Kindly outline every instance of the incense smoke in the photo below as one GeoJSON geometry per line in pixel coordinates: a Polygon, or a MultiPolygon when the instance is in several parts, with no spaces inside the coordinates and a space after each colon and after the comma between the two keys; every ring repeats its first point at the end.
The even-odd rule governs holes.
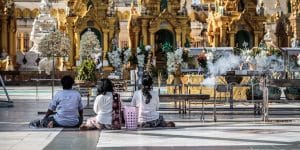
{"type": "Polygon", "coordinates": [[[204,80],[201,84],[207,86],[213,86],[216,84],[216,80],[215,76],[220,76],[218,75],[226,74],[226,72],[238,67],[239,66],[241,62],[241,58],[238,56],[232,55],[234,54],[228,54],[228,53],[224,55],[215,62],[213,64],[212,60],[208,61],[208,63],[209,77],[204,80]]]}

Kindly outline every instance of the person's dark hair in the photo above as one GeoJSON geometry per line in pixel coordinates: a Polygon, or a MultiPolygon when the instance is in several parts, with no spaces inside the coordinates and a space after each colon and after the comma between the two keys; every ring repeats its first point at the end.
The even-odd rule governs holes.
{"type": "Polygon", "coordinates": [[[110,79],[101,79],[98,85],[97,84],[98,95],[102,94],[105,95],[107,91],[108,92],[113,92],[113,84],[110,79]]]}
{"type": "Polygon", "coordinates": [[[67,75],[65,77],[64,75],[61,79],[61,83],[63,87],[63,89],[72,89],[73,83],[74,85],[74,80],[71,76],[67,75]]]}
{"type": "Polygon", "coordinates": [[[152,91],[152,86],[153,82],[151,76],[147,74],[143,76],[142,85],[142,92],[145,97],[146,97],[146,101],[145,102],[146,104],[150,103],[150,101],[152,97],[150,93],[151,89],[152,91]]]}

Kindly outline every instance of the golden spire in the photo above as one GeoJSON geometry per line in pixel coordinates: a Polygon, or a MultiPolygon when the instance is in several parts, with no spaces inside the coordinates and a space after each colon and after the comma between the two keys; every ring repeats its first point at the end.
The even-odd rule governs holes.
{"type": "Polygon", "coordinates": [[[134,7],[134,2],[135,1],[131,0],[131,8],[134,7]]]}
{"type": "Polygon", "coordinates": [[[276,11],[279,10],[280,10],[281,6],[280,7],[280,2],[281,1],[277,0],[274,7],[276,11]]]}

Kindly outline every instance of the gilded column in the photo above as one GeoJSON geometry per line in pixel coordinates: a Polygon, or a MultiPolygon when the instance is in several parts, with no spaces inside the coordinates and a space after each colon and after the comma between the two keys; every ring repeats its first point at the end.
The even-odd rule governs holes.
{"type": "Polygon", "coordinates": [[[20,37],[21,35],[20,42],[19,45],[20,43],[20,48],[21,52],[24,52],[24,32],[20,33],[21,34],[20,37]]]}
{"type": "Polygon", "coordinates": [[[259,31],[254,31],[254,45],[256,48],[259,44],[259,31]]]}
{"type": "Polygon", "coordinates": [[[221,28],[220,39],[220,46],[225,47],[227,47],[228,46],[226,40],[227,36],[226,38],[226,28],[224,27],[221,28]]]}
{"type": "Polygon", "coordinates": [[[106,55],[109,48],[108,45],[108,37],[109,31],[110,30],[106,29],[101,30],[103,31],[103,60],[107,60],[107,59],[106,55]]]}
{"type": "Polygon", "coordinates": [[[133,50],[134,48],[132,42],[133,42],[131,32],[130,34],[130,30],[128,30],[128,36],[129,34],[128,41],[128,47],[132,48],[133,50]]]}
{"type": "Polygon", "coordinates": [[[182,32],[182,34],[181,39],[182,37],[181,45],[184,46],[185,46],[186,40],[186,31],[187,27],[185,26],[184,25],[182,32]]]}
{"type": "MultiPolygon", "coordinates": [[[[15,63],[16,57],[16,31],[15,27],[17,26],[13,25],[10,26],[9,35],[9,45],[10,53],[9,53],[12,57],[13,55],[13,59],[15,63]]],[[[13,24],[13,22],[11,23],[13,24]]]]}
{"type": "Polygon", "coordinates": [[[144,45],[148,45],[148,37],[147,30],[148,24],[148,20],[142,20],[142,28],[143,42],[144,45]]]}
{"type": "MultiPolygon", "coordinates": [[[[116,37],[114,37],[114,30],[115,29],[111,28],[109,30],[108,45],[108,49],[109,49],[112,43],[111,42],[114,38],[118,38],[116,37]]],[[[117,45],[116,45],[117,47],[119,46],[117,45]]]]}
{"type": "Polygon", "coordinates": [[[234,32],[230,32],[229,35],[230,33],[230,47],[235,47],[235,36],[234,32]]]}
{"type": "Polygon", "coordinates": [[[74,56],[75,56],[74,53],[75,51],[74,50],[76,46],[75,47],[74,36],[74,32],[73,19],[68,18],[67,29],[68,35],[70,39],[70,49],[69,60],[68,60],[71,66],[74,66],[75,65],[74,56]]]}
{"type": "Polygon", "coordinates": [[[75,61],[79,61],[80,59],[80,55],[79,57],[80,53],[80,33],[78,32],[76,32],[75,35],[76,46],[75,57],[75,61]]]}
{"type": "Polygon", "coordinates": [[[152,51],[154,57],[155,55],[155,48],[156,50],[155,43],[155,32],[154,31],[150,31],[150,43],[152,48],[153,46],[152,51]]]}
{"type": "Polygon", "coordinates": [[[215,32],[214,35],[214,40],[213,45],[214,47],[218,47],[219,46],[220,34],[219,32],[215,32]]]}
{"type": "Polygon", "coordinates": [[[182,29],[179,28],[175,29],[176,34],[175,32],[176,36],[176,41],[179,47],[182,47],[183,42],[182,44],[181,39],[181,30],[182,29]]]}
{"type": "Polygon", "coordinates": [[[135,36],[134,34],[135,38],[135,43],[134,41],[135,45],[133,46],[138,47],[139,45],[139,31],[135,32],[135,36]]]}
{"type": "Polygon", "coordinates": [[[293,37],[294,36],[290,33],[288,33],[288,47],[291,47],[291,40],[293,37]]]}
{"type": "Polygon", "coordinates": [[[8,34],[7,27],[7,16],[3,16],[2,19],[2,31],[3,31],[1,35],[2,37],[2,49],[5,49],[8,53],[8,44],[7,39],[8,37],[7,32],[8,34]]]}

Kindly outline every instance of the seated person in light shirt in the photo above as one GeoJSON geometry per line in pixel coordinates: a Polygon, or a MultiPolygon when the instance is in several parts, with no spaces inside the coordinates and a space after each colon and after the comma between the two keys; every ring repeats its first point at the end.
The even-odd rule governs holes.
{"type": "Polygon", "coordinates": [[[86,123],[81,125],[80,128],[80,130],[106,129],[110,129],[112,128],[111,123],[112,125],[112,121],[113,101],[113,83],[108,79],[101,79],[100,83],[97,88],[98,88],[98,95],[95,100],[94,104],[93,109],[96,114],[96,116],[88,119],[86,123]]]}
{"type": "Polygon", "coordinates": [[[61,85],[62,83],[63,90],[59,91],[55,94],[54,98],[50,103],[48,109],[44,118],[40,120],[35,120],[30,123],[30,126],[35,127],[46,127],[50,128],[57,127],[80,127],[78,126],[82,123],[83,115],[83,107],[80,93],[76,90],[72,90],[72,86],[74,83],[74,79],[70,76],[64,76],[61,80],[61,85]]]}
{"type": "Polygon", "coordinates": [[[159,101],[159,97],[158,92],[152,90],[152,86],[153,82],[151,76],[149,75],[144,75],[142,81],[142,88],[134,93],[132,100],[131,105],[137,107],[138,109],[138,121],[139,127],[145,128],[166,127],[175,127],[175,126],[174,122],[168,122],[164,121],[164,119],[162,115],[160,115],[158,111],[160,102],[159,101]]]}

